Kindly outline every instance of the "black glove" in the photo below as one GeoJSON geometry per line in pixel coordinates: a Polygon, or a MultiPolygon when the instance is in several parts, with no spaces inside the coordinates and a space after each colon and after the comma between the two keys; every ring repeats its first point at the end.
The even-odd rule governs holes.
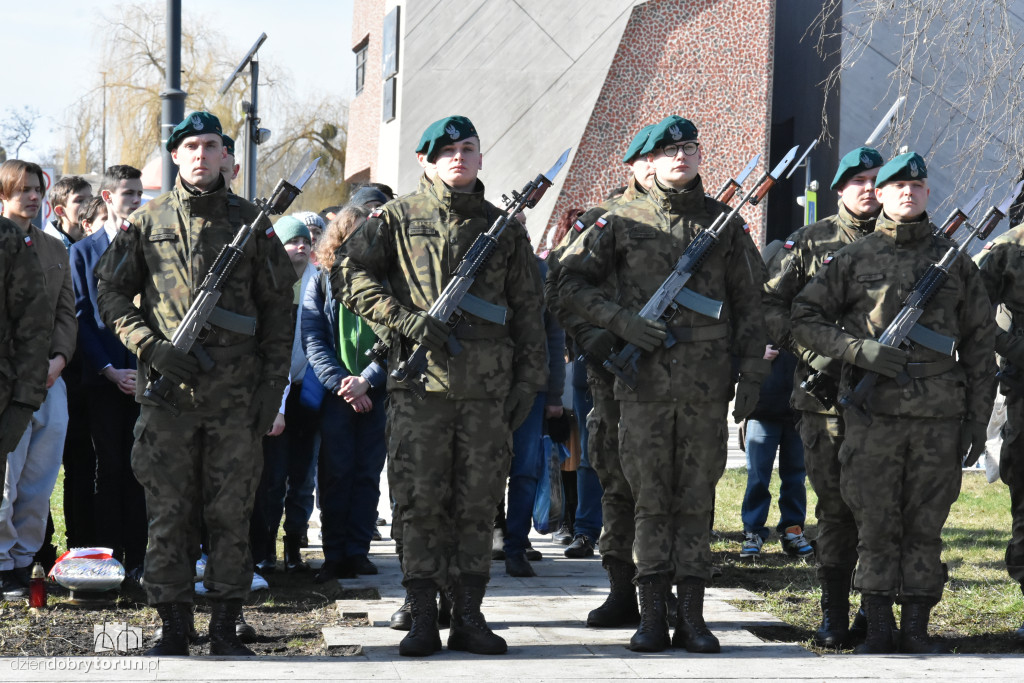
{"type": "Polygon", "coordinates": [[[961,465],[965,467],[970,467],[976,464],[981,455],[984,451],[987,439],[987,425],[979,422],[971,421],[966,421],[961,425],[960,440],[960,454],[966,454],[961,465]]]}
{"type": "Polygon", "coordinates": [[[255,428],[258,436],[262,436],[271,430],[281,407],[284,389],[283,385],[276,381],[263,381],[256,390],[253,396],[251,411],[256,420],[255,428]]]}
{"type": "Polygon", "coordinates": [[[598,361],[603,361],[610,358],[615,349],[618,338],[612,333],[602,328],[596,327],[592,327],[585,330],[578,332],[575,338],[587,356],[598,361]]]}
{"type": "Polygon", "coordinates": [[[900,349],[880,343],[874,340],[867,339],[854,343],[860,347],[856,348],[853,363],[862,368],[886,377],[895,378],[905,367],[907,360],[907,353],[900,349]]]}
{"type": "Polygon", "coordinates": [[[439,352],[444,348],[451,331],[445,323],[439,321],[422,311],[413,311],[402,317],[394,328],[398,332],[407,338],[423,345],[430,351],[439,352]]]}
{"type": "Polygon", "coordinates": [[[736,386],[736,393],[734,403],[734,407],[732,415],[736,423],[743,421],[753,412],[757,405],[760,393],[760,382],[745,381],[741,380],[736,386]]]}
{"type": "Polygon", "coordinates": [[[516,384],[512,388],[505,400],[504,407],[505,418],[513,431],[517,429],[524,423],[530,412],[539,392],[531,391],[521,384],[516,384]]]}
{"type": "Polygon", "coordinates": [[[662,344],[667,336],[667,330],[665,324],[660,321],[649,320],[623,309],[612,318],[608,329],[619,337],[647,352],[651,351],[662,344]]]}
{"type": "Polygon", "coordinates": [[[199,368],[198,360],[190,354],[174,347],[172,343],[164,340],[157,340],[147,347],[142,360],[150,364],[152,368],[176,384],[182,384],[191,385],[194,381],[199,368]]]}
{"type": "MultiPolygon", "coordinates": [[[[34,410],[30,407],[20,403],[12,402],[0,415],[0,456],[6,465],[6,456],[16,448],[27,428],[34,410]]],[[[1,475],[5,469],[0,471],[1,475]]]]}

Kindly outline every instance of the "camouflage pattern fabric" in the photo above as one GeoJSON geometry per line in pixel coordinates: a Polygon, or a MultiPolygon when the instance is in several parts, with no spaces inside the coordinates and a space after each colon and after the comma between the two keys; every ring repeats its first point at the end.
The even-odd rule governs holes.
{"type": "MultiPolygon", "coordinates": [[[[1024,321],[1024,225],[1018,225],[986,244],[976,259],[986,290],[993,305],[1003,304],[1011,317],[1010,330],[998,330],[995,341],[996,351],[1003,354],[1011,341],[1024,335],[1024,324],[1015,321],[1024,321]]],[[[1008,573],[1015,581],[1024,582],[1024,461],[1020,458],[1024,444],[1020,437],[1024,431],[1024,397],[1015,391],[1007,391],[1007,420],[1002,432],[1003,441],[1000,454],[1000,476],[1009,488],[1011,501],[1012,531],[1005,558],[1008,573]]],[[[1004,366],[1009,362],[1004,358],[1004,366]]]]}
{"type": "Polygon", "coordinates": [[[390,427],[388,448],[392,489],[402,530],[404,585],[415,579],[431,579],[440,588],[458,580],[462,574],[489,576],[494,510],[504,491],[506,474],[511,462],[511,431],[504,422],[503,401],[499,399],[451,400],[430,392],[423,401],[405,391],[391,394],[388,416],[390,427]]]}
{"type": "MultiPolygon", "coordinates": [[[[823,262],[843,247],[860,239],[874,230],[876,218],[858,219],[840,202],[838,213],[815,223],[799,228],[788,237],[783,246],[768,263],[769,279],[764,288],[765,319],[769,337],[777,346],[787,349],[799,359],[795,374],[792,404],[796,410],[837,415],[837,409],[825,411],[821,404],[801,389],[800,385],[813,371],[807,363],[808,350],[794,341],[791,334],[791,310],[793,299],[819,270],[823,262]]],[[[819,497],[823,494],[815,489],[819,497]]]]}
{"type": "Polygon", "coordinates": [[[819,577],[824,579],[829,573],[829,567],[851,568],[856,564],[858,539],[856,522],[852,512],[842,497],[841,488],[841,469],[838,456],[844,437],[842,419],[838,416],[822,414],[815,412],[802,412],[797,426],[804,446],[804,457],[807,477],[817,495],[815,514],[817,521],[817,533],[815,547],[819,577]]]}
{"type": "Polygon", "coordinates": [[[852,414],[846,425],[846,437],[840,450],[842,494],[853,512],[859,529],[859,560],[853,586],[865,594],[881,594],[898,599],[928,598],[934,603],[940,599],[946,578],[941,559],[941,532],[951,506],[958,496],[961,482],[961,455],[958,451],[960,420],[945,418],[934,419],[876,414],[870,423],[852,414]]]}
{"type": "MultiPolygon", "coordinates": [[[[766,338],[759,293],[765,280],[765,266],[743,223],[738,217],[720,235],[719,242],[686,286],[701,295],[724,302],[719,321],[684,308],[677,312],[670,324],[676,328],[696,328],[728,324],[728,333],[706,341],[683,342],[642,355],[638,363],[639,384],[635,392],[616,378],[615,397],[621,401],[695,400],[727,403],[733,396],[733,371],[730,355],[738,357],[741,372],[760,382],[770,369],[763,357],[766,338]]],[[[699,176],[692,188],[681,192],[665,192],[656,181],[648,194],[613,209],[576,242],[561,256],[562,272],[559,283],[559,301],[597,326],[607,328],[612,318],[623,309],[637,313],[666,279],[679,257],[701,229],[710,225],[727,206],[706,196],[699,176]],[[610,272],[617,280],[617,294],[610,298],[602,287],[610,272]]]]}
{"type": "MultiPolygon", "coordinates": [[[[330,275],[336,298],[366,320],[393,328],[406,312],[429,310],[478,235],[486,231],[501,212],[484,200],[482,183],[471,193],[453,192],[438,178],[428,188],[397,199],[374,211],[368,220],[339,248],[339,257],[330,275]]],[[[441,392],[454,399],[490,399],[506,397],[514,384],[538,393],[547,386],[546,339],[542,316],[542,283],[525,229],[513,221],[500,236],[498,246],[476,278],[470,293],[489,303],[508,308],[504,327],[467,314],[463,322],[476,330],[473,338],[459,338],[464,350],[458,355],[428,353],[427,392],[441,392]]],[[[392,344],[389,365],[395,368],[411,349],[407,341],[392,344]]],[[[407,388],[389,378],[388,391],[403,391],[407,388]]]]}
{"type": "Polygon", "coordinates": [[[620,452],[622,467],[636,501],[633,558],[637,568],[637,577],[664,575],[674,584],[688,577],[697,577],[708,581],[711,577],[710,529],[714,507],[715,487],[726,466],[726,403],[649,402],[621,401],[620,452]]]}
{"type": "Polygon", "coordinates": [[[46,377],[48,369],[48,356],[53,325],[52,307],[47,296],[42,268],[33,246],[26,242],[24,232],[10,220],[0,216],[0,293],[0,379],[0,413],[13,400],[38,410],[46,394],[46,377]]]}
{"type": "Polygon", "coordinates": [[[593,407],[586,419],[589,436],[588,444],[590,461],[604,490],[601,501],[603,526],[600,537],[599,548],[602,557],[612,557],[631,563],[635,536],[634,519],[635,501],[622,467],[619,451],[619,403],[615,400],[610,382],[588,371],[588,383],[593,399],[593,407]]]}
{"type": "MultiPolygon", "coordinates": [[[[211,548],[205,583],[218,599],[244,598],[249,589],[252,568],[247,530],[262,464],[258,442],[256,388],[286,385],[294,325],[292,302],[295,273],[279,240],[267,226],[259,226],[224,290],[218,306],[237,314],[256,317],[258,330],[254,337],[214,327],[201,343],[216,363],[212,371],[199,373],[193,386],[176,388],[181,416],[176,418],[142,399],[151,368],[140,357],[137,399],[143,404],[132,455],[133,471],[145,490],[149,523],[149,539],[143,579],[151,604],[192,600],[192,559],[198,546],[200,509],[209,530],[211,548]]],[[[220,189],[199,196],[189,192],[178,178],[176,188],[142,207],[124,224],[96,267],[100,315],[132,352],[141,355],[156,338],[170,340],[222,247],[231,241],[240,225],[232,225],[231,214],[236,212],[238,222],[251,222],[259,212],[255,206],[220,189]],[[229,201],[236,203],[237,212],[229,211],[229,201]],[[131,300],[141,293],[139,308],[131,300]]]]}

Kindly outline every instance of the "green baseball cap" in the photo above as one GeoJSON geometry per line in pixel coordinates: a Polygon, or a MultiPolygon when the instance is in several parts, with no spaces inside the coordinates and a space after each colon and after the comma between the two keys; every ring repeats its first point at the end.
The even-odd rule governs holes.
{"type": "Polygon", "coordinates": [[[166,143],[166,150],[173,151],[183,139],[190,136],[208,133],[215,133],[223,137],[221,125],[219,119],[211,113],[204,111],[191,113],[173,129],[166,143]]]}
{"type": "Polygon", "coordinates": [[[673,115],[665,118],[653,127],[649,134],[646,142],[639,152],[641,154],[649,153],[664,146],[698,139],[698,131],[695,125],[689,120],[679,116],[673,115]]]}
{"type": "Polygon", "coordinates": [[[854,176],[863,171],[881,167],[884,163],[884,159],[876,149],[869,147],[864,146],[853,149],[840,159],[838,170],[830,186],[832,190],[840,189],[854,176]]]}
{"type": "Polygon", "coordinates": [[[457,141],[472,137],[478,137],[478,133],[470,120],[466,117],[457,115],[443,118],[429,125],[422,135],[415,151],[426,155],[428,162],[435,161],[437,151],[442,147],[457,141]]]}
{"type": "Polygon", "coordinates": [[[644,127],[635,135],[630,143],[622,160],[624,163],[629,164],[636,160],[647,141],[650,133],[656,127],[654,123],[644,127]]]}
{"type": "Polygon", "coordinates": [[[914,152],[909,152],[893,158],[881,168],[875,182],[875,188],[880,187],[889,182],[905,180],[921,180],[927,178],[927,169],[924,159],[918,154],[914,152]]]}

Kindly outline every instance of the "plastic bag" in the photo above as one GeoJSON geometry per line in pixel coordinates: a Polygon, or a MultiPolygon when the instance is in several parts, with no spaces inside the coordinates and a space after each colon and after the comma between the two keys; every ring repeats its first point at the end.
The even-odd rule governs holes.
{"type": "Polygon", "coordinates": [[[543,457],[544,469],[538,481],[533,510],[533,525],[537,532],[543,534],[553,533],[561,523],[563,515],[563,495],[561,477],[562,445],[554,444],[548,436],[543,436],[543,457]]]}

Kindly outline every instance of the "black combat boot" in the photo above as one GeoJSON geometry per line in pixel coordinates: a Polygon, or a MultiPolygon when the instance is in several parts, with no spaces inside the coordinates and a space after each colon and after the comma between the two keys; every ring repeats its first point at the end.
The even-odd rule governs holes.
{"type": "Polygon", "coordinates": [[[191,612],[191,605],[184,603],[158,603],[155,607],[162,621],[161,632],[155,645],[143,653],[147,656],[189,656],[188,637],[188,625],[191,612]]]}
{"type": "Polygon", "coordinates": [[[637,583],[639,595],[640,621],[637,630],[631,638],[628,646],[631,650],[641,652],[661,652],[668,648],[670,642],[666,603],[666,594],[668,587],[667,579],[660,575],[650,575],[638,578],[637,583]]]}
{"type": "Polygon", "coordinates": [[[849,595],[851,571],[844,567],[829,566],[820,568],[819,573],[822,593],[821,598],[822,621],[814,636],[815,643],[821,647],[840,648],[847,644],[850,640],[849,617],[849,595]]]}
{"type": "MultiPolygon", "coordinates": [[[[1015,630],[1013,634],[1018,643],[1024,643],[1024,623],[1020,627],[1015,630]]],[[[1021,588],[1023,594],[1024,592],[1024,583],[1021,583],[1021,588]]]]}
{"type": "Polygon", "coordinates": [[[401,607],[391,615],[389,626],[392,630],[409,631],[412,623],[411,610],[411,603],[408,590],[405,599],[401,607]]]}
{"type": "Polygon", "coordinates": [[[210,602],[211,614],[209,629],[211,656],[229,656],[234,657],[255,656],[254,652],[245,646],[240,640],[236,631],[236,623],[242,608],[242,600],[218,600],[210,602]]]}
{"type": "Polygon", "coordinates": [[[452,591],[454,600],[448,642],[449,650],[467,651],[476,654],[506,654],[508,645],[505,640],[491,631],[481,611],[481,606],[487,583],[487,577],[482,575],[463,574],[452,591]]]}
{"type": "MultiPolygon", "coordinates": [[[[186,631],[187,639],[189,644],[194,644],[198,642],[199,636],[195,628],[194,613],[191,605],[186,605],[187,608],[185,616],[186,620],[186,631]]],[[[162,639],[163,627],[159,626],[154,633],[154,640],[159,641],[162,639]]]]}
{"type": "Polygon", "coordinates": [[[676,617],[676,626],[672,641],[672,646],[681,647],[692,653],[720,653],[720,643],[707,626],[703,616],[705,581],[697,577],[687,577],[677,586],[678,596],[678,609],[676,617]]]}
{"type": "Polygon", "coordinates": [[[901,613],[901,622],[899,638],[900,652],[907,654],[949,654],[950,650],[939,642],[929,637],[927,631],[930,609],[936,603],[933,599],[924,597],[904,598],[901,613]]]}
{"type": "Polygon", "coordinates": [[[235,623],[235,630],[237,638],[243,643],[252,643],[257,641],[257,633],[254,627],[249,624],[245,619],[243,612],[240,610],[235,623]]]}
{"type": "Polygon", "coordinates": [[[401,640],[399,647],[399,655],[409,657],[426,657],[442,649],[437,622],[438,611],[435,600],[436,588],[431,579],[413,579],[408,582],[406,602],[409,606],[410,625],[408,634],[401,640]]]}
{"type": "Polygon", "coordinates": [[[288,536],[284,536],[284,560],[286,572],[307,571],[310,569],[309,564],[304,561],[301,556],[302,539],[298,537],[288,536]]]}
{"type": "Polygon", "coordinates": [[[637,625],[641,619],[637,603],[636,588],[632,582],[636,571],[635,566],[630,562],[612,557],[605,557],[602,561],[608,575],[610,586],[610,592],[603,604],[589,613],[586,624],[590,627],[616,627],[637,625]]]}
{"type": "Polygon", "coordinates": [[[453,602],[452,591],[448,586],[439,591],[438,606],[438,623],[440,627],[445,628],[450,627],[452,618],[453,602]]]}
{"type": "Polygon", "coordinates": [[[854,649],[854,654],[886,654],[895,652],[893,627],[894,619],[892,611],[893,599],[885,595],[871,594],[864,594],[862,598],[862,606],[866,612],[867,629],[865,641],[854,649]]]}

